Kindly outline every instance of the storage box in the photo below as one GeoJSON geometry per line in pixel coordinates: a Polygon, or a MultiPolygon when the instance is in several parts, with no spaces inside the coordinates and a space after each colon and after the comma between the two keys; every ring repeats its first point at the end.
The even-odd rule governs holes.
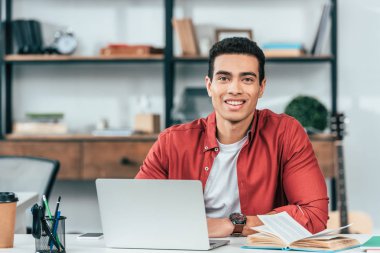
{"type": "Polygon", "coordinates": [[[136,132],[147,133],[159,133],[160,131],[160,115],[156,114],[137,114],[135,117],[135,130],[136,132]]]}

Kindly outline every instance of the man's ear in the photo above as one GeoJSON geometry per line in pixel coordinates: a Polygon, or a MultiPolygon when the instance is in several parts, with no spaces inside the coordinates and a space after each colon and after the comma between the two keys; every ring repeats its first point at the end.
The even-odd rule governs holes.
{"type": "Polygon", "coordinates": [[[266,87],[266,78],[264,78],[261,83],[260,86],[259,93],[259,97],[260,99],[263,95],[266,87]]]}
{"type": "Polygon", "coordinates": [[[211,90],[212,80],[207,76],[205,76],[205,83],[207,91],[209,97],[211,97],[211,90]]]}

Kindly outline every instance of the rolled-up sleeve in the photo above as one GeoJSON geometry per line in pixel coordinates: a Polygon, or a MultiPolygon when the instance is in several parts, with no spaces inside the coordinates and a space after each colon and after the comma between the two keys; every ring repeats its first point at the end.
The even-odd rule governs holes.
{"type": "Polygon", "coordinates": [[[288,125],[284,142],[284,152],[282,157],[284,166],[283,171],[283,186],[289,205],[284,206],[274,209],[275,213],[285,211],[297,221],[312,233],[316,233],[326,228],[328,217],[328,200],[326,183],[315,156],[312,146],[308,137],[302,126],[296,120],[291,119],[288,125]]]}

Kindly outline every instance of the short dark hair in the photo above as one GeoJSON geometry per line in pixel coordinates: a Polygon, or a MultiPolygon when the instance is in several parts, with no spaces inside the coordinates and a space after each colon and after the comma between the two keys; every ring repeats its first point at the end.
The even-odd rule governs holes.
{"type": "Polygon", "coordinates": [[[211,80],[213,77],[214,65],[215,59],[217,56],[225,54],[240,54],[252,56],[256,57],[259,63],[259,80],[260,84],[264,80],[265,76],[265,72],[264,68],[265,64],[265,56],[262,50],[258,47],[257,43],[247,38],[241,37],[234,37],[230,38],[226,38],[218,42],[213,45],[209,52],[209,63],[208,76],[211,80]]]}

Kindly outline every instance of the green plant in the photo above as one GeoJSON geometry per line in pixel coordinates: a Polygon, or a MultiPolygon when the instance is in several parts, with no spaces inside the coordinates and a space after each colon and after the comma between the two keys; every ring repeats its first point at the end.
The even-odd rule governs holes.
{"type": "Polygon", "coordinates": [[[297,96],[287,105],[285,109],[285,113],[297,119],[302,125],[304,127],[308,130],[317,130],[322,131],[327,127],[328,112],[325,106],[319,101],[315,98],[308,96],[297,96]]]}

